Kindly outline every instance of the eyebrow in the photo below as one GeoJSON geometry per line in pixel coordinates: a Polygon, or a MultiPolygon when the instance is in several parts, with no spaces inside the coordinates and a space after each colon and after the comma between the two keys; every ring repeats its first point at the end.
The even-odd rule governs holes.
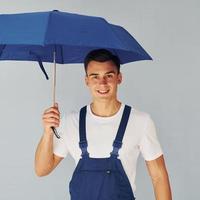
{"type": "MultiPolygon", "coordinates": [[[[111,74],[111,73],[115,74],[117,73],[113,70],[107,72],[104,74],[108,75],[106,74],[111,74]]],[[[92,73],[87,76],[91,76],[100,75],[98,73],[92,73]]]]}

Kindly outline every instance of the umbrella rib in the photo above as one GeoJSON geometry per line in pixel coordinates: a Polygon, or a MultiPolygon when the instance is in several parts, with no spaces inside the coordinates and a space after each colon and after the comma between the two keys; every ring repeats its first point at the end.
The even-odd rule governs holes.
{"type": "MultiPolygon", "coordinates": [[[[135,51],[131,50],[132,51],[124,49],[123,51],[130,52],[130,53],[133,52],[139,55],[144,56],[144,55],[134,50],[135,51]]],[[[110,29],[114,35],[118,35],[117,34],[114,29],[110,26],[109,27],[110,29]]],[[[123,45],[124,43],[122,40],[117,37],[116,36],[117,39],[120,43],[121,44],[123,45]]],[[[139,43],[137,42],[140,47],[141,48],[145,51],[139,43]]],[[[152,59],[151,56],[150,56],[145,52],[146,53],[148,57],[152,59]]],[[[130,35],[128,31],[126,32],[132,37],[134,36],[130,35]]],[[[110,25],[112,25],[111,23],[110,25]]]]}

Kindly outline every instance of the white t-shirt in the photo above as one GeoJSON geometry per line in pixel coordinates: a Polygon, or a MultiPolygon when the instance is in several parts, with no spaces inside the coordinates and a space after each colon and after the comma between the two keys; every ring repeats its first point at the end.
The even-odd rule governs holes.
{"type": "MultiPolygon", "coordinates": [[[[119,157],[118,157],[121,161],[125,171],[128,177],[134,193],[136,189],[135,181],[137,161],[140,151],[145,160],[149,161],[157,158],[163,154],[160,144],[157,138],[155,126],[149,114],[138,110],[132,107],[129,119],[123,139],[121,148],[119,151],[119,157]]],[[[117,133],[117,132],[125,105],[122,103],[120,108],[116,114],[110,117],[102,117],[94,115],[91,110],[90,105],[87,105],[86,126],[86,135],[88,143],[88,150],[90,157],[98,158],[109,157],[113,149],[112,145],[117,133]]],[[[66,157],[69,152],[75,160],[76,165],[81,157],[81,150],[79,147],[79,111],[75,112],[71,112],[69,115],[63,114],[59,128],[57,129],[62,139],[58,139],[54,136],[53,144],[54,148],[54,154],[61,157],[66,157]]]]}

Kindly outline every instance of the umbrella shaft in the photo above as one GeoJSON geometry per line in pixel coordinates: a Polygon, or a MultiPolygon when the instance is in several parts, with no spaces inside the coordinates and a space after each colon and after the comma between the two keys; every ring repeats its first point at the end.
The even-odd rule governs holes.
{"type": "MultiPolygon", "coordinates": [[[[56,53],[54,50],[53,55],[54,62],[53,73],[53,106],[55,106],[55,95],[56,81],[56,53]]],[[[55,127],[52,127],[52,129],[55,135],[59,140],[60,138],[60,137],[55,127]]]]}
{"type": "Polygon", "coordinates": [[[53,105],[55,105],[55,94],[56,90],[55,92],[56,88],[56,53],[54,50],[53,55],[54,62],[53,73],[53,105]]]}

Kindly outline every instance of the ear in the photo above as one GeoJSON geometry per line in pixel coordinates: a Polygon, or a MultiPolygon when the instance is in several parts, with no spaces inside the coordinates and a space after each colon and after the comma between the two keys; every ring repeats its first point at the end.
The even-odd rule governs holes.
{"type": "Polygon", "coordinates": [[[119,85],[122,81],[122,75],[121,71],[118,75],[118,83],[119,85]]]}
{"type": "Polygon", "coordinates": [[[88,78],[86,73],[85,78],[85,83],[87,87],[89,83],[88,82],[88,78]]]}

